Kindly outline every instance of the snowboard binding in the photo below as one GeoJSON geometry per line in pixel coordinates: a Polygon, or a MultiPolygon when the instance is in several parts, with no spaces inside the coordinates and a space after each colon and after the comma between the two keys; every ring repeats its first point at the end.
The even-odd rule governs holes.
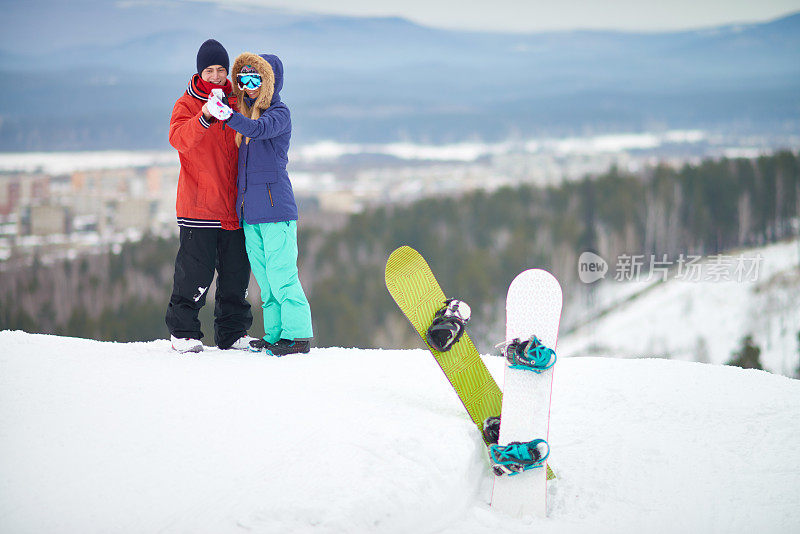
{"type": "Polygon", "coordinates": [[[490,416],[483,422],[483,434],[485,442],[489,444],[497,444],[499,440],[499,433],[501,420],[499,416],[490,416]]]}
{"type": "Polygon", "coordinates": [[[550,369],[556,362],[557,357],[555,351],[547,347],[534,335],[531,339],[522,341],[518,338],[500,345],[502,354],[508,362],[511,368],[529,370],[538,374],[550,369]]]}
{"type": "Polygon", "coordinates": [[[550,451],[548,443],[542,439],[536,439],[530,442],[512,442],[504,446],[495,444],[490,447],[489,452],[493,473],[497,476],[513,476],[528,470],[543,467],[550,451]]]}
{"type": "Polygon", "coordinates": [[[469,321],[471,313],[470,307],[465,302],[455,299],[447,299],[443,307],[437,311],[431,324],[426,333],[426,339],[431,347],[440,352],[444,352],[449,351],[462,336],[465,330],[466,323],[469,321]]]}

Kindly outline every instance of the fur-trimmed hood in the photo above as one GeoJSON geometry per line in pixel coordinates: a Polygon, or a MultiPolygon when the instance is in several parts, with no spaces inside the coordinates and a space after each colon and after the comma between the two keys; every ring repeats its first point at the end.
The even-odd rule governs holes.
{"type": "MultiPolygon", "coordinates": [[[[249,65],[255,68],[262,77],[262,83],[259,94],[252,108],[263,110],[280,101],[279,93],[283,84],[283,66],[281,61],[277,56],[268,54],[257,55],[249,52],[245,52],[239,55],[235,60],[232,72],[233,88],[233,94],[238,98],[246,96],[246,92],[238,87],[237,76],[245,65],[249,65]]],[[[254,119],[257,117],[249,117],[254,119]]]]}
{"type": "MultiPolygon", "coordinates": [[[[256,120],[261,116],[262,112],[280,101],[280,93],[283,83],[283,66],[281,61],[277,56],[269,54],[258,55],[250,52],[244,52],[237,57],[232,68],[233,92],[236,98],[240,112],[246,117],[256,120]],[[262,83],[258,96],[250,107],[245,100],[247,93],[242,89],[238,88],[237,76],[245,65],[249,65],[255,68],[262,77],[262,83]]],[[[241,133],[236,138],[237,144],[241,144],[241,133]]]]}

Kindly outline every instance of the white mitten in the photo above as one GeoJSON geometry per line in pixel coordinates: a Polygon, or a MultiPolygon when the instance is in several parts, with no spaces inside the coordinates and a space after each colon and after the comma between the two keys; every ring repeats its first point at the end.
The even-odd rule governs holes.
{"type": "Polygon", "coordinates": [[[222,98],[225,96],[221,89],[213,89],[208,101],[207,110],[212,116],[221,121],[225,121],[231,116],[233,112],[231,108],[222,102],[222,98]]]}

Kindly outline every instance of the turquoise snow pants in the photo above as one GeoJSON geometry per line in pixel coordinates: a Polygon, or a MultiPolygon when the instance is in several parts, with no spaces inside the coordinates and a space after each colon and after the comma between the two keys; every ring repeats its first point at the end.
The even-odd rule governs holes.
{"type": "Polygon", "coordinates": [[[313,334],[310,306],[298,277],[297,260],[298,256],[297,239],[297,221],[253,224],[242,223],[245,236],[245,244],[252,271],[260,288],[262,300],[265,340],[272,344],[282,338],[290,340],[312,338],[313,334]]]}

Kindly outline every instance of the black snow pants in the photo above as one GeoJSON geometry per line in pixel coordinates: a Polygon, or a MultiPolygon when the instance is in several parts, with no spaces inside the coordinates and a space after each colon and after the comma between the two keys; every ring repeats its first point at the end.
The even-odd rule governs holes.
{"type": "Polygon", "coordinates": [[[173,289],[166,313],[166,323],[171,335],[182,338],[202,339],[203,335],[198,315],[206,300],[206,294],[216,270],[218,274],[217,279],[214,315],[214,336],[216,345],[222,349],[226,349],[247,332],[252,324],[253,318],[249,303],[245,298],[250,276],[250,264],[246,253],[243,229],[225,230],[217,228],[200,228],[180,227],[180,247],[176,258],[173,289]]]}

